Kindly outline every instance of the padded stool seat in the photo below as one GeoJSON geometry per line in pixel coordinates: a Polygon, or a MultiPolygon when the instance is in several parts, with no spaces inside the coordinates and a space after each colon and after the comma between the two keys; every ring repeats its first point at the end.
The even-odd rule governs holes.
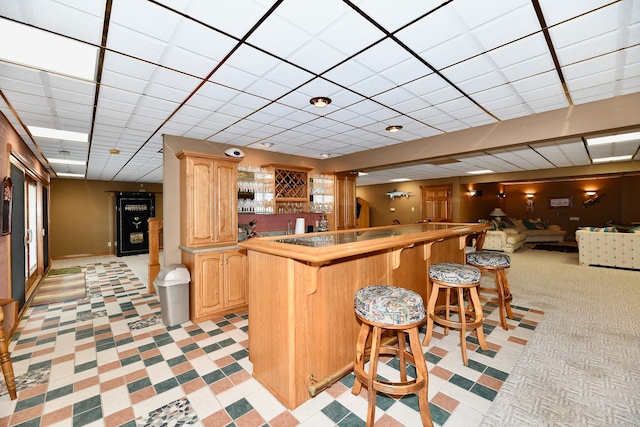
{"type": "Polygon", "coordinates": [[[358,395],[364,383],[368,391],[368,408],[366,426],[370,427],[374,425],[376,395],[377,391],[394,396],[417,393],[423,426],[433,426],[427,399],[428,383],[428,371],[420,342],[418,329],[425,319],[425,310],[423,301],[419,294],[407,289],[383,285],[372,285],[358,290],[355,295],[354,306],[356,317],[362,322],[356,346],[356,356],[354,366],[355,381],[352,390],[353,395],[358,395]],[[380,355],[391,355],[399,357],[400,382],[385,381],[377,377],[378,360],[380,355]],[[381,338],[383,330],[395,330],[397,335],[397,347],[381,344],[381,338]],[[416,379],[407,381],[406,361],[412,362],[416,370],[416,379]],[[367,357],[369,357],[369,372],[365,371],[364,367],[367,357]],[[409,338],[409,345],[411,352],[406,351],[406,333],[409,338]],[[368,350],[366,345],[370,334],[372,335],[371,346],[368,350]]]}
{"type": "Polygon", "coordinates": [[[514,319],[510,304],[513,298],[509,288],[505,270],[510,267],[511,263],[510,258],[507,254],[487,251],[477,251],[466,254],[466,260],[467,264],[489,273],[495,274],[496,289],[480,287],[480,291],[491,292],[497,294],[497,298],[489,299],[487,301],[497,304],[499,309],[501,325],[503,329],[508,330],[506,318],[514,319]]]}
{"type": "Polygon", "coordinates": [[[430,266],[429,277],[432,285],[431,292],[427,308],[427,326],[423,345],[428,345],[432,336],[434,323],[444,326],[446,336],[449,328],[460,329],[460,340],[463,364],[468,365],[468,360],[466,348],[466,336],[467,328],[474,328],[480,347],[484,350],[488,349],[482,328],[483,314],[478,292],[481,275],[481,271],[477,268],[469,265],[452,263],[438,263],[430,266]],[[445,304],[436,306],[437,300],[441,289],[445,290],[445,304]],[[457,298],[457,305],[451,305],[451,290],[455,290],[457,298]],[[469,294],[468,308],[464,306],[464,297],[465,291],[469,294]],[[451,320],[451,312],[458,314],[458,321],[451,320]]]}

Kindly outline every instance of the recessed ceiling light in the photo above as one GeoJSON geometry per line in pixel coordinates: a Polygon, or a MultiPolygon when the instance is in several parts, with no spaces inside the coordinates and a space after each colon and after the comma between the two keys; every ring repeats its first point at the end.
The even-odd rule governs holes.
{"type": "Polygon", "coordinates": [[[110,148],[109,153],[112,154],[116,155],[120,153],[120,150],[116,149],[111,149],[110,148]]]}
{"type": "Polygon", "coordinates": [[[86,161],[75,160],[59,159],[48,159],[48,162],[54,164],[58,164],[77,165],[86,165],[86,161]]]}
{"type": "Polygon", "coordinates": [[[273,146],[274,144],[275,143],[267,142],[263,142],[260,144],[268,148],[273,146]]]}
{"type": "Polygon", "coordinates": [[[98,51],[97,47],[84,43],[4,19],[0,19],[0,40],[4,41],[0,46],[0,57],[14,63],[26,65],[37,69],[50,71],[88,80],[95,80],[98,51]]]}
{"type": "Polygon", "coordinates": [[[404,127],[397,125],[392,125],[394,126],[389,126],[385,129],[388,131],[392,133],[394,133],[399,131],[404,127]]]}
{"type": "Polygon", "coordinates": [[[626,161],[631,160],[633,156],[631,155],[626,155],[622,156],[616,156],[600,158],[593,158],[592,161],[594,163],[615,162],[618,161],[626,161]]]}
{"type": "Polygon", "coordinates": [[[332,102],[330,98],[326,97],[315,97],[310,100],[311,104],[318,108],[323,108],[330,104],[332,102]]]}
{"type": "Polygon", "coordinates": [[[469,171],[466,173],[474,175],[481,174],[496,173],[492,170],[479,170],[475,171],[469,171]]]}
{"type": "Polygon", "coordinates": [[[629,133],[614,135],[592,138],[586,138],[587,145],[591,146],[596,145],[612,143],[626,142],[636,140],[640,140],[640,132],[633,132],[629,133]]]}
{"type": "Polygon", "coordinates": [[[56,174],[59,176],[66,177],[71,177],[84,178],[85,176],[84,174],[68,173],[64,173],[60,172],[56,174]]]}
{"type": "Polygon", "coordinates": [[[369,174],[365,172],[358,172],[358,176],[365,176],[369,174]]]}
{"type": "Polygon", "coordinates": [[[54,139],[77,142],[88,142],[88,134],[84,133],[54,129],[34,126],[28,126],[30,133],[35,137],[54,139]]]}
{"type": "Polygon", "coordinates": [[[321,155],[322,157],[327,158],[331,156],[331,154],[329,153],[322,153],[321,155]]]}
{"type": "Polygon", "coordinates": [[[410,181],[410,179],[406,178],[398,178],[396,179],[390,179],[390,182],[401,182],[410,181]]]}

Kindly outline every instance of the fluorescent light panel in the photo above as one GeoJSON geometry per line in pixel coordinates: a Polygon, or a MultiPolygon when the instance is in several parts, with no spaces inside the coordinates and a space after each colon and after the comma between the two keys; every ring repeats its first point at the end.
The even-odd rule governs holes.
{"type": "Polygon", "coordinates": [[[86,166],[86,161],[75,160],[59,159],[48,159],[48,162],[54,164],[78,165],[86,166]]]}
{"type": "Polygon", "coordinates": [[[60,172],[55,174],[60,177],[71,177],[84,178],[85,176],[84,174],[68,173],[64,173],[60,172]]]}
{"type": "Polygon", "coordinates": [[[0,40],[4,40],[0,45],[0,57],[8,61],[87,80],[95,80],[98,51],[97,47],[82,43],[21,24],[0,18],[0,40]]]}
{"type": "Polygon", "coordinates": [[[35,126],[28,126],[29,131],[34,137],[38,137],[61,140],[77,142],[88,142],[88,134],[79,132],[59,130],[55,129],[39,127],[35,126]]]}
{"type": "Polygon", "coordinates": [[[476,171],[469,171],[466,173],[474,175],[482,174],[494,173],[496,173],[492,170],[480,170],[476,171]]]}
{"type": "Polygon", "coordinates": [[[410,179],[406,178],[398,178],[396,179],[391,179],[390,182],[401,182],[410,181],[410,179]]]}
{"type": "Polygon", "coordinates": [[[593,163],[615,162],[618,161],[627,161],[632,159],[632,155],[625,155],[623,156],[616,156],[600,158],[596,158],[592,159],[593,163]]]}
{"type": "Polygon", "coordinates": [[[640,140],[640,132],[629,133],[623,134],[592,138],[586,138],[587,145],[591,146],[595,145],[615,143],[632,141],[635,140],[640,140]]]}

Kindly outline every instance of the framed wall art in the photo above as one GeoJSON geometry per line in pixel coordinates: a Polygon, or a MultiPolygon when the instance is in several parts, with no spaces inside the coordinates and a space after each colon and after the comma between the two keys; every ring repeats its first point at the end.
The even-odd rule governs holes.
{"type": "Polygon", "coordinates": [[[572,206],[572,197],[549,197],[548,200],[548,207],[551,208],[571,208],[572,206]]]}
{"type": "Polygon", "coordinates": [[[3,179],[2,184],[2,202],[0,205],[0,235],[7,235],[11,233],[11,226],[12,204],[12,192],[13,188],[11,178],[7,176],[3,179]]]}

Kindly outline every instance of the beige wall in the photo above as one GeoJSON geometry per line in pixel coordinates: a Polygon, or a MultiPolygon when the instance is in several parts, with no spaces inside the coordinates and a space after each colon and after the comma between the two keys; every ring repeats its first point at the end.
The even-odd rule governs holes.
{"type": "Polygon", "coordinates": [[[162,219],[163,215],[163,189],[161,184],[148,184],[117,182],[64,179],[55,179],[51,181],[50,204],[50,241],[51,255],[52,259],[82,255],[103,254],[115,253],[115,199],[114,192],[142,191],[156,193],[155,205],[157,218],[162,219]],[[110,248],[107,242],[111,242],[110,248]]]}
{"type": "MultiPolygon", "coordinates": [[[[397,185],[387,184],[357,187],[356,195],[370,202],[371,226],[390,225],[395,218],[404,224],[420,221],[420,185],[439,185],[451,183],[453,188],[454,221],[475,222],[481,219],[491,219],[489,214],[493,208],[499,207],[510,217],[519,218],[545,218],[567,231],[567,240],[573,240],[576,229],[580,226],[602,226],[608,221],[625,224],[635,221],[640,222],[640,173],[627,176],[616,176],[593,178],[559,180],[551,182],[536,181],[531,183],[495,183],[461,184],[457,178],[448,180],[441,179],[401,183],[397,185]],[[573,206],[569,208],[548,208],[548,197],[572,197],[573,206]],[[599,203],[589,207],[584,207],[583,203],[590,198],[584,193],[588,190],[596,190],[601,197],[599,203]],[[408,199],[403,197],[392,200],[385,194],[395,187],[400,191],[413,192],[408,199]],[[534,193],[534,212],[528,215],[526,211],[526,193],[534,193]],[[482,190],[482,197],[472,197],[468,193],[469,189],[482,190]],[[506,192],[506,197],[501,199],[496,196],[501,191],[506,192]],[[390,208],[395,208],[395,212],[390,212],[390,208]],[[411,212],[411,207],[415,207],[415,211],[411,212]],[[577,220],[569,219],[576,216],[577,220]]],[[[517,174],[517,178],[522,178],[522,174],[517,174]]]]}

